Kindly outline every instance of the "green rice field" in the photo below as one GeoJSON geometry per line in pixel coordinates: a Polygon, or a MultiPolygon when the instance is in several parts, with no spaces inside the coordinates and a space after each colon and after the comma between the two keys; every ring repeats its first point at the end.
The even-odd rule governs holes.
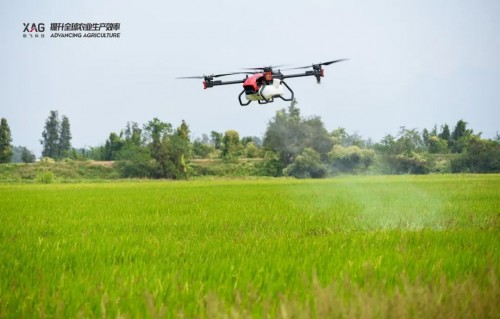
{"type": "Polygon", "coordinates": [[[0,318],[337,318],[500,318],[500,175],[429,175],[425,176],[354,176],[320,180],[275,179],[168,181],[130,181],[64,184],[0,184],[0,318]]]}

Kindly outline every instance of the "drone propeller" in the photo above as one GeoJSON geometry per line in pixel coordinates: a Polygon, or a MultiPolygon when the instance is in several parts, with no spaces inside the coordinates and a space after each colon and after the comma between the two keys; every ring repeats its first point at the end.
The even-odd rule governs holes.
{"type": "Polygon", "coordinates": [[[225,76],[240,74],[254,74],[250,72],[234,72],[232,73],[216,74],[200,76],[196,76],[180,77],[175,78],[177,79],[210,79],[225,76]]]}
{"type": "Polygon", "coordinates": [[[280,68],[281,67],[286,66],[286,64],[284,65],[278,65],[262,67],[245,68],[242,69],[249,70],[263,70],[261,71],[268,69],[280,68]]]}
{"type": "Polygon", "coordinates": [[[203,79],[206,77],[204,76],[191,76],[187,77],[178,77],[175,79],[203,79]]]}
{"type": "Polygon", "coordinates": [[[287,70],[301,69],[305,69],[313,67],[314,68],[315,66],[320,67],[324,65],[325,66],[327,66],[331,64],[339,62],[349,60],[347,59],[339,59],[337,60],[336,60],[325,62],[320,63],[316,64],[309,65],[307,66],[297,67],[286,69],[287,70]]]}

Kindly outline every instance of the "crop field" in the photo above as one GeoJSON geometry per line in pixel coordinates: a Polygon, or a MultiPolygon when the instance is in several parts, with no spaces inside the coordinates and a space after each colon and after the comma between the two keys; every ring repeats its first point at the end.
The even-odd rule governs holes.
{"type": "Polygon", "coordinates": [[[500,291],[498,285],[500,266],[500,175],[433,175],[427,176],[355,176],[321,180],[276,179],[169,181],[130,181],[66,184],[0,184],[0,318],[172,318],[373,318],[500,318],[500,291]]]}

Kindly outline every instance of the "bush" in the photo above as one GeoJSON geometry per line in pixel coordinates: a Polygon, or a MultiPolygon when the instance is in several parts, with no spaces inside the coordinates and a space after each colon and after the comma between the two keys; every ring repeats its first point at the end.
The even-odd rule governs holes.
{"type": "Polygon", "coordinates": [[[116,155],[117,159],[115,165],[121,177],[128,178],[148,178],[153,177],[154,173],[157,168],[155,162],[151,157],[149,151],[146,149],[133,144],[128,144],[116,155]]]}
{"type": "Polygon", "coordinates": [[[347,172],[354,173],[355,171],[364,170],[366,171],[373,162],[375,154],[373,150],[367,149],[362,149],[358,146],[355,145],[347,147],[344,147],[340,145],[335,145],[332,150],[328,155],[333,171],[338,172],[347,172]]]}
{"type": "Polygon", "coordinates": [[[258,172],[257,176],[269,176],[276,177],[283,176],[283,162],[279,159],[279,155],[275,153],[271,152],[267,152],[263,160],[259,162],[256,166],[258,172]]]}
{"type": "Polygon", "coordinates": [[[449,158],[442,156],[436,156],[438,157],[431,158],[431,162],[432,166],[430,171],[434,173],[451,173],[451,162],[449,158]]]}
{"type": "Polygon", "coordinates": [[[36,181],[39,183],[49,184],[53,182],[54,182],[54,174],[50,171],[47,171],[43,172],[39,172],[36,176],[36,181]]]}
{"type": "Polygon", "coordinates": [[[21,159],[23,163],[34,163],[36,160],[36,156],[31,152],[28,149],[24,148],[23,147],[21,155],[21,159]]]}
{"type": "Polygon", "coordinates": [[[298,178],[321,178],[325,177],[327,173],[327,169],[325,165],[321,162],[320,158],[320,154],[314,150],[310,148],[306,148],[301,154],[297,156],[294,162],[285,168],[284,175],[292,176],[298,178]]]}
{"type": "Polygon", "coordinates": [[[429,173],[429,168],[427,160],[425,159],[423,155],[415,152],[411,152],[410,154],[399,154],[394,157],[395,165],[397,172],[404,174],[425,174],[429,173]]]}
{"type": "Polygon", "coordinates": [[[453,173],[463,172],[480,173],[489,173],[500,172],[500,144],[495,141],[481,139],[474,136],[466,147],[465,152],[451,162],[451,168],[453,173]]]}
{"type": "Polygon", "coordinates": [[[118,161],[114,164],[119,172],[120,177],[127,178],[148,178],[152,177],[154,169],[153,164],[149,162],[134,161],[127,160],[123,161],[118,161]]]}
{"type": "Polygon", "coordinates": [[[56,161],[52,158],[48,157],[42,157],[44,158],[40,159],[40,164],[54,164],[55,162],[56,161]]]}

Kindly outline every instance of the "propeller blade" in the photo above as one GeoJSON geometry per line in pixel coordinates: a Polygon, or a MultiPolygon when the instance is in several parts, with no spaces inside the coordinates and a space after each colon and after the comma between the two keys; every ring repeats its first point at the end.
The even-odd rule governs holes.
{"type": "Polygon", "coordinates": [[[331,64],[339,62],[349,60],[347,59],[337,59],[339,60],[335,60],[326,62],[319,63],[317,64],[313,64],[306,66],[297,67],[285,69],[286,70],[304,69],[311,68],[314,66],[312,65],[318,65],[322,66],[323,65],[327,66],[331,64]]]}
{"type": "Polygon", "coordinates": [[[215,78],[218,77],[227,76],[231,75],[242,74],[255,74],[251,72],[232,72],[234,73],[230,73],[220,74],[213,75],[211,76],[215,78]]]}
{"type": "Polygon", "coordinates": [[[175,78],[177,79],[207,79],[220,77],[232,75],[241,74],[255,74],[252,72],[233,72],[233,73],[215,74],[203,76],[194,76],[180,77],[175,78]]]}
{"type": "Polygon", "coordinates": [[[267,68],[276,69],[274,68],[279,68],[285,66],[287,66],[287,64],[281,64],[283,65],[278,65],[262,67],[245,68],[242,69],[249,70],[263,70],[267,68]]]}
{"type": "Polygon", "coordinates": [[[337,60],[330,61],[328,62],[320,63],[320,65],[328,65],[339,62],[349,60],[347,59],[339,59],[337,60]]]}
{"type": "Polygon", "coordinates": [[[313,66],[311,65],[307,66],[298,67],[283,69],[282,71],[290,70],[303,69],[311,68],[313,66]]]}
{"type": "Polygon", "coordinates": [[[178,77],[175,79],[203,79],[206,77],[202,76],[191,76],[187,77],[178,77]]]}

